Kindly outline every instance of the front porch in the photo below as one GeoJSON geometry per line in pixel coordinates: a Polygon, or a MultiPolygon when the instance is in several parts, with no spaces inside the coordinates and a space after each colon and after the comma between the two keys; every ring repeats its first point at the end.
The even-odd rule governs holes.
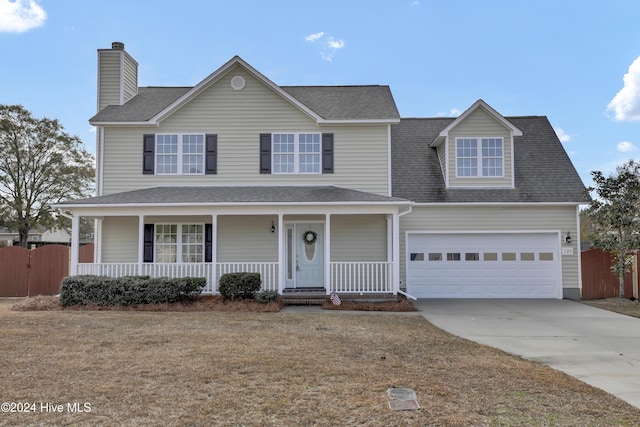
{"type": "Polygon", "coordinates": [[[139,275],[178,277],[190,276],[205,277],[207,281],[206,294],[217,294],[220,276],[238,271],[260,273],[264,290],[283,294],[286,289],[322,288],[327,293],[396,295],[400,288],[400,253],[399,216],[411,210],[411,203],[405,200],[332,186],[308,187],[283,186],[279,187],[158,187],[70,202],[57,207],[72,212],[71,273],[112,276],[139,275]],[[94,264],[78,263],[79,224],[81,216],[96,219],[94,264]]]}

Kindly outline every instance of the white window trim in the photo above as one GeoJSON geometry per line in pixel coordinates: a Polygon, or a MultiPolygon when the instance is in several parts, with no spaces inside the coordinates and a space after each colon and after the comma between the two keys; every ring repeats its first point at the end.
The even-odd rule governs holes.
{"type": "Polygon", "coordinates": [[[272,132],[271,137],[271,155],[272,175],[318,175],[322,174],[322,133],[318,132],[299,132],[283,131],[281,132],[272,132]],[[273,165],[275,165],[275,154],[283,154],[281,153],[276,153],[274,149],[274,134],[290,134],[294,135],[294,172],[273,172],[273,165]],[[300,172],[300,161],[299,157],[300,153],[299,148],[299,136],[302,134],[313,134],[319,136],[319,167],[318,172],[300,172]]]}
{"type": "Polygon", "coordinates": [[[157,258],[158,253],[156,244],[157,228],[158,226],[173,225],[177,225],[176,234],[176,261],[164,263],[162,264],[201,264],[205,263],[206,237],[206,227],[204,223],[196,222],[180,222],[174,223],[158,223],[154,224],[154,230],[153,253],[154,263],[158,263],[157,258]],[[182,259],[182,227],[185,226],[194,225],[198,225],[202,226],[203,239],[202,244],[202,262],[183,262],[182,259]]]}
{"type": "Polygon", "coordinates": [[[492,179],[494,178],[499,179],[505,177],[505,171],[506,167],[505,162],[505,138],[501,136],[482,136],[480,137],[472,136],[466,137],[456,137],[454,147],[455,156],[454,165],[456,176],[456,178],[465,179],[492,179]],[[483,158],[482,153],[482,139],[499,139],[502,143],[502,175],[486,176],[482,175],[482,169],[483,171],[482,162],[483,158]],[[477,143],[476,149],[478,154],[476,158],[477,163],[476,167],[477,175],[473,176],[458,175],[458,141],[464,139],[475,139],[477,143]]]}
{"type": "MultiPolygon", "coordinates": [[[[154,159],[154,165],[155,175],[171,176],[182,175],[205,175],[206,159],[206,136],[204,133],[196,132],[183,132],[181,133],[159,133],[155,134],[154,159]],[[202,136],[203,140],[203,149],[201,154],[203,159],[202,166],[202,171],[197,173],[182,172],[183,162],[183,137],[186,135],[195,135],[202,136]],[[158,154],[158,136],[172,136],[175,135],[178,137],[177,164],[177,173],[167,173],[157,172],[158,156],[163,154],[158,154]]],[[[186,155],[191,155],[195,153],[189,153],[186,155]]]]}

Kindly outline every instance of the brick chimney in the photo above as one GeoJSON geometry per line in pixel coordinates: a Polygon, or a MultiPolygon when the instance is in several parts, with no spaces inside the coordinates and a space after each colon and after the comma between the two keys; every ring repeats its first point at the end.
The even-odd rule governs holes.
{"type": "Polygon", "coordinates": [[[112,43],[111,49],[98,49],[98,76],[97,99],[97,112],[109,105],[121,105],[125,103],[138,93],[138,63],[126,52],[124,43],[116,41],[112,43]]]}

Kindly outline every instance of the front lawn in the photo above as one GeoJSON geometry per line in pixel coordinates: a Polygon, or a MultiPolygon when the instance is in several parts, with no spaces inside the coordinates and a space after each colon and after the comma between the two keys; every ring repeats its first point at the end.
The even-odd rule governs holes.
{"type": "Polygon", "coordinates": [[[583,426],[640,425],[640,411],[606,393],[552,369],[453,336],[437,329],[416,313],[382,314],[322,311],[316,314],[231,312],[49,311],[11,312],[15,300],[0,300],[0,402],[34,402],[36,410],[25,413],[0,413],[0,425],[189,425],[254,426],[437,425],[458,426],[481,425],[546,425],[583,426]],[[412,388],[422,409],[415,411],[390,411],[386,390],[395,387],[412,388]],[[63,413],[45,410],[62,405],[63,413]]]}

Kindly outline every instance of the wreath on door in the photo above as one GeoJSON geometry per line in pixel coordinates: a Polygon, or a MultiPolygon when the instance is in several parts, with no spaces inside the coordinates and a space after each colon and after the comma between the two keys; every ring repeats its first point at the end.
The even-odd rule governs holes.
{"type": "Polygon", "coordinates": [[[302,236],[303,241],[306,245],[310,245],[314,244],[317,240],[318,235],[317,234],[317,233],[311,230],[307,230],[309,231],[304,232],[302,236]]]}

